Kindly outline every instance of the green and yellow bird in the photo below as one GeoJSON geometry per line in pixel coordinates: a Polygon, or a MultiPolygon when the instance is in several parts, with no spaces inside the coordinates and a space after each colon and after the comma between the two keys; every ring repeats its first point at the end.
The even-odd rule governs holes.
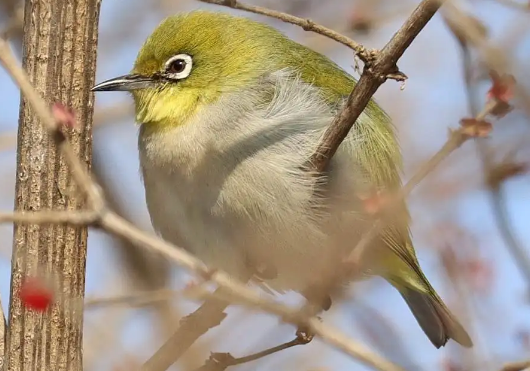
{"type": "MultiPolygon", "coordinates": [[[[303,168],[357,81],[324,56],[291,40],[269,26],[248,19],[220,13],[195,11],[170,17],[160,24],[141,48],[131,73],[96,85],[94,91],[130,91],[134,97],[137,121],[140,125],[139,150],[147,203],[153,226],[162,237],[193,253],[210,266],[223,270],[240,280],[255,272],[255,281],[277,293],[293,290],[308,296],[326,277],[335,272],[373,222],[363,206],[362,196],[378,191],[391,192],[400,189],[401,154],[390,119],[374,101],[370,102],[331,161],[328,171],[320,177],[310,175],[303,168]]],[[[451,338],[467,348],[473,345],[470,337],[438,296],[422,272],[411,242],[407,209],[404,202],[392,225],[385,228],[369,248],[364,269],[368,274],[382,276],[400,292],[425,333],[436,347],[441,347],[451,338]]]]}

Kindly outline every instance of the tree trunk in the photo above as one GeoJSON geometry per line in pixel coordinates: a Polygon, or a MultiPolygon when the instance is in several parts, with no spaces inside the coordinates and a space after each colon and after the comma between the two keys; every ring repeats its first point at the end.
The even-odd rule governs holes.
{"type": "MultiPolygon", "coordinates": [[[[14,231],[11,292],[6,354],[7,370],[82,370],[82,302],[84,294],[87,235],[87,228],[59,225],[16,225],[14,231]],[[58,284],[57,290],[62,299],[44,313],[36,312],[23,306],[18,295],[23,278],[27,276],[40,275],[50,274],[58,284]]],[[[77,129],[68,129],[67,136],[79,157],[90,167],[91,158],[93,95],[90,90],[94,83],[100,0],[26,0],[24,15],[23,65],[35,87],[50,104],[59,102],[74,109],[78,125],[77,129]]],[[[19,120],[15,210],[76,210],[84,207],[84,197],[80,195],[70,175],[69,170],[50,137],[28,105],[22,99],[19,120]]]]}

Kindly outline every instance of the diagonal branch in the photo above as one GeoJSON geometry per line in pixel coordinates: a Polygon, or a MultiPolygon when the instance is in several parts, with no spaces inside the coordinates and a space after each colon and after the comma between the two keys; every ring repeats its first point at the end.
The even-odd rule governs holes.
{"type": "Polygon", "coordinates": [[[228,307],[229,302],[214,297],[210,297],[195,311],[181,320],[178,330],[166,341],[162,347],[158,349],[152,357],[142,365],[141,371],[158,371],[167,370],[174,363],[202,336],[212,328],[218,326],[223,321],[226,316],[224,310],[228,307]]]}
{"type": "Polygon", "coordinates": [[[406,76],[399,72],[396,63],[419,33],[423,29],[443,3],[443,0],[423,0],[387,44],[377,55],[371,66],[366,66],[359,80],[350,95],[345,106],[325,132],[322,141],[309,161],[310,169],[320,173],[325,170],[329,162],[377,90],[387,79],[401,74],[404,80],[406,76]]]}

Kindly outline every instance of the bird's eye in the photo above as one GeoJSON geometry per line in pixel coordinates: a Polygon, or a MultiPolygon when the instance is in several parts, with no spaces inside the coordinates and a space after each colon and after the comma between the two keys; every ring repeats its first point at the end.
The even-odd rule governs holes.
{"type": "Polygon", "coordinates": [[[184,54],[179,54],[170,58],[165,64],[165,72],[169,78],[174,79],[183,79],[189,76],[191,72],[192,66],[192,59],[190,55],[184,54]]]}

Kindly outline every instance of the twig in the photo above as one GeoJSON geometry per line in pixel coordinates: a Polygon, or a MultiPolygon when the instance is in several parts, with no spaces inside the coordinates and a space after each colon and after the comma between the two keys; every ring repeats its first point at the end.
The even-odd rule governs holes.
{"type": "Polygon", "coordinates": [[[309,19],[300,18],[289,14],[261,7],[242,3],[238,1],[216,0],[198,0],[202,2],[219,5],[263,15],[278,19],[284,22],[299,26],[306,31],[310,31],[320,34],[336,41],[354,50],[356,56],[366,64],[371,64],[375,55],[375,51],[369,51],[364,46],[345,36],[337,32],[323,26],[315,23],[309,19]]]}
{"type": "Polygon", "coordinates": [[[494,0],[508,7],[513,8],[518,10],[529,11],[530,11],[530,5],[528,1],[524,2],[522,2],[515,0],[494,0]]]}
{"type": "MultiPolygon", "coordinates": [[[[447,18],[455,29],[452,29],[453,32],[457,31],[459,34],[459,38],[463,38],[476,48],[482,61],[486,64],[488,68],[496,72],[501,75],[508,72],[509,68],[511,67],[510,62],[503,50],[489,44],[481,31],[473,22],[469,22],[469,18],[451,1],[447,1],[444,11],[447,18]]],[[[516,84],[515,89],[516,95],[525,103],[519,106],[524,109],[527,115],[530,115],[530,97],[526,90],[520,84],[516,84]]]]}
{"type": "Polygon", "coordinates": [[[22,212],[0,213],[0,223],[10,222],[32,224],[60,224],[83,225],[89,225],[97,221],[98,215],[95,211],[73,211],[49,211],[27,212],[22,212]]]}
{"type": "MultiPolygon", "coordinates": [[[[98,215],[98,225],[107,231],[144,247],[160,253],[172,261],[188,269],[204,279],[214,281],[223,292],[231,295],[234,299],[246,305],[254,306],[280,317],[285,321],[298,325],[302,324],[314,334],[330,344],[376,369],[383,371],[402,371],[399,367],[381,357],[344,335],[336,329],[321,323],[318,319],[302,317],[299,312],[272,300],[265,300],[248,287],[221,271],[212,271],[202,262],[186,251],[155,236],[140,230],[116,214],[106,208],[104,201],[99,189],[74,153],[66,138],[60,140],[59,146],[72,170],[74,179],[91,200],[89,204],[98,215]]],[[[52,134],[57,136],[60,132],[50,111],[44,101],[33,88],[24,72],[19,66],[5,41],[0,38],[0,61],[18,85],[32,107],[52,134]]]]}
{"type": "Polygon", "coordinates": [[[530,361],[522,361],[520,362],[516,362],[505,364],[501,370],[502,371],[524,371],[530,369],[530,361]]]}
{"type": "Polygon", "coordinates": [[[491,189],[490,195],[495,218],[498,227],[504,239],[506,246],[511,254],[516,265],[527,282],[527,290],[530,283],[530,260],[524,249],[516,238],[511,226],[509,220],[503,193],[500,187],[496,189],[491,189]]]}
{"type": "Polygon", "coordinates": [[[167,289],[161,289],[159,290],[127,294],[105,298],[85,299],[85,309],[94,309],[104,307],[117,305],[138,306],[142,306],[154,303],[155,302],[170,300],[175,297],[177,293],[173,290],[167,289]]]}
{"type": "Polygon", "coordinates": [[[308,168],[318,173],[322,173],[335,153],[378,88],[389,78],[395,78],[399,76],[406,78],[398,69],[396,63],[419,33],[434,15],[444,1],[438,0],[423,0],[393,37],[377,55],[371,66],[365,66],[363,73],[348,98],[347,102],[342,110],[333,121],[326,131],[321,142],[308,162],[308,168]]]}
{"type": "MultiPolygon", "coordinates": [[[[466,134],[464,128],[451,131],[449,138],[439,151],[432,156],[428,161],[424,163],[404,186],[393,197],[389,203],[385,206],[384,211],[387,215],[398,206],[402,200],[408,196],[414,188],[448,156],[468,140],[474,137],[466,134]]],[[[360,240],[346,260],[347,263],[352,263],[358,265],[362,260],[364,253],[373,239],[378,235],[385,223],[383,219],[378,219],[369,231],[360,240]]],[[[495,100],[491,100],[486,105],[482,111],[474,118],[478,121],[481,121],[491,112],[496,109],[498,102],[495,100]]]]}
{"type": "MultiPolygon", "coordinates": [[[[501,182],[490,182],[488,180],[495,171],[496,168],[491,157],[489,147],[487,142],[480,140],[475,140],[476,146],[485,174],[485,182],[489,189],[489,194],[495,220],[505,244],[513,258],[515,263],[528,284],[530,284],[530,260],[525,251],[516,237],[509,220],[501,182]]],[[[475,115],[477,111],[477,100],[474,99],[472,85],[472,62],[469,45],[469,40],[470,34],[475,42],[483,45],[488,42],[483,33],[481,36],[473,36],[479,32],[462,32],[462,29],[455,29],[456,25],[450,22],[450,28],[455,34],[460,45],[462,52],[463,70],[465,81],[468,105],[471,114],[475,115]],[[483,40],[478,41],[479,37],[483,40]]],[[[453,17],[457,14],[458,8],[451,8],[453,12],[453,17]]]]}
{"type": "Polygon", "coordinates": [[[298,338],[291,341],[247,356],[236,358],[229,353],[212,353],[210,357],[203,366],[199,367],[194,371],[222,371],[231,366],[235,366],[254,361],[284,350],[300,345],[303,345],[307,343],[298,338]]]}
{"type": "MultiPolygon", "coordinates": [[[[122,104],[118,104],[108,107],[106,107],[96,112],[93,117],[94,124],[92,125],[95,130],[104,126],[108,126],[116,123],[131,113],[128,105],[122,104]]],[[[16,147],[17,141],[17,132],[16,131],[12,132],[6,132],[0,135],[0,151],[10,150],[16,147]]]]}
{"type": "Polygon", "coordinates": [[[187,351],[199,338],[212,328],[218,326],[226,316],[224,310],[228,307],[229,302],[217,299],[215,296],[206,300],[196,311],[185,317],[181,321],[178,329],[155,353],[150,359],[145,362],[140,371],[161,371],[166,370],[181,357],[183,353],[187,351]]]}
{"type": "Polygon", "coordinates": [[[89,205],[97,210],[103,207],[104,201],[99,188],[93,181],[83,165],[76,156],[75,153],[58,127],[57,123],[46,103],[33,87],[26,74],[19,66],[17,61],[11,51],[7,42],[2,38],[0,38],[0,62],[20,88],[27,101],[41,119],[43,124],[50,132],[55,140],[58,147],[63,153],[76,183],[83,191],[86,194],[89,205]]]}

